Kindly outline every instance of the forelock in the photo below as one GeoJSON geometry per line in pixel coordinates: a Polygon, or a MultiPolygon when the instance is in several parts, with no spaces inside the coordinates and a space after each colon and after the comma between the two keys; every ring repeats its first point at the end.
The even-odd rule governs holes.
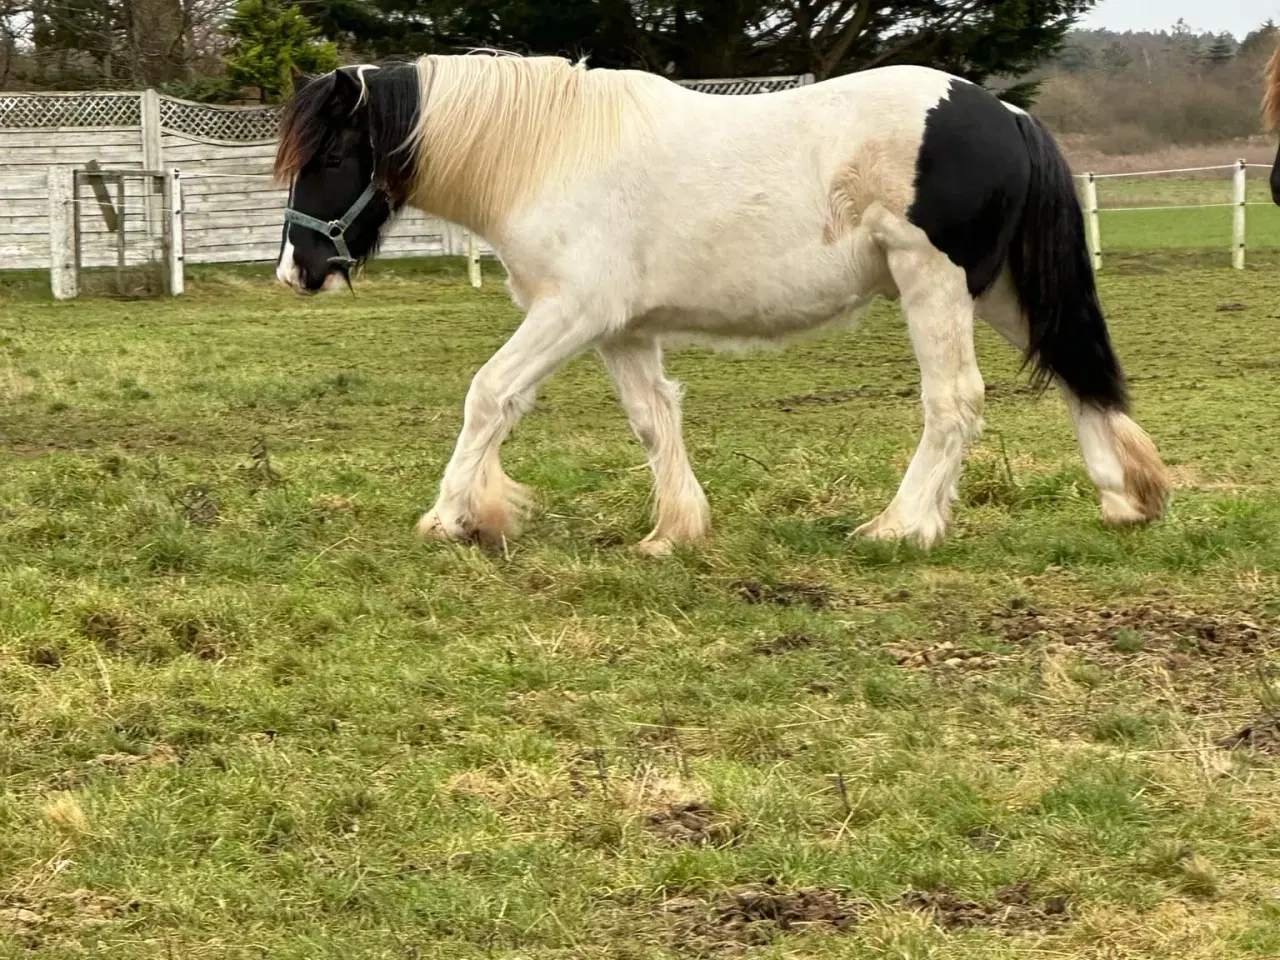
{"type": "Polygon", "coordinates": [[[315,79],[295,91],[285,105],[281,116],[278,147],[274,167],[275,178],[281,182],[286,182],[296,176],[318,152],[332,132],[332,117],[327,108],[335,92],[336,75],[332,72],[315,79]]]}

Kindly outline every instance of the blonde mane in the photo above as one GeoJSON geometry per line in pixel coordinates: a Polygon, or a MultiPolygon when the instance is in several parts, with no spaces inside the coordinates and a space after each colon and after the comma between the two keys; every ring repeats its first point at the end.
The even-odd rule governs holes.
{"type": "Polygon", "coordinates": [[[1268,64],[1266,71],[1266,88],[1262,107],[1264,121],[1268,130],[1274,130],[1280,126],[1280,41],[1268,64]]]}
{"type": "Polygon", "coordinates": [[[653,95],[666,81],[643,73],[596,70],[560,58],[470,54],[455,56],[426,56],[418,61],[421,94],[416,146],[420,162],[416,200],[436,214],[483,232],[498,226],[509,213],[549,183],[569,181],[614,162],[628,139],[642,134],[654,124],[653,95]]]}

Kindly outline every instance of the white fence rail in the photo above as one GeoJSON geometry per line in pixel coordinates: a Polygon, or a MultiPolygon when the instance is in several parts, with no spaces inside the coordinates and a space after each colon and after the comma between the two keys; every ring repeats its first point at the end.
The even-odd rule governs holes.
{"type": "Polygon", "coordinates": [[[1084,209],[1089,249],[1094,270],[1101,269],[1103,254],[1100,213],[1147,212],[1199,209],[1230,208],[1232,212],[1232,231],[1231,248],[1232,266],[1236,269],[1245,269],[1247,230],[1247,207],[1252,206],[1273,206],[1269,203],[1248,201],[1248,171],[1252,169],[1271,170],[1269,166],[1262,164],[1252,164],[1241,158],[1232,164],[1172,169],[1102,174],[1088,172],[1075,176],[1081,183],[1082,205],[1084,209]],[[1153,177],[1215,172],[1232,171],[1230,200],[1218,203],[1169,204],[1136,206],[1099,206],[1098,182],[1126,178],[1153,177]]]}

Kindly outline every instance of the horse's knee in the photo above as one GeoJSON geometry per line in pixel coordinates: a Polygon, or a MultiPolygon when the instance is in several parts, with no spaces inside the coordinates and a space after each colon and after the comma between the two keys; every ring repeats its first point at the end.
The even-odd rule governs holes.
{"type": "Polygon", "coordinates": [[[530,390],[516,392],[509,390],[499,378],[485,370],[481,370],[474,377],[466,397],[464,408],[465,416],[475,422],[488,422],[500,418],[511,419],[523,416],[533,407],[534,391],[530,390]]]}
{"type": "Polygon", "coordinates": [[[493,377],[482,369],[473,377],[464,402],[464,415],[468,420],[481,421],[492,419],[498,415],[500,408],[500,396],[498,386],[493,377]]]}

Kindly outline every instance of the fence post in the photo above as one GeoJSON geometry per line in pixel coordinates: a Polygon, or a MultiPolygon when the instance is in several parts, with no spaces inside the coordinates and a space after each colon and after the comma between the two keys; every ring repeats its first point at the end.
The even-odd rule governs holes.
{"type": "Polygon", "coordinates": [[[168,273],[171,296],[180,296],[184,291],[185,287],[184,266],[185,262],[184,251],[185,246],[181,176],[178,168],[172,168],[168,179],[169,215],[168,273]]]}
{"type": "Polygon", "coordinates": [[[1247,161],[1241,158],[1237,163],[1233,179],[1233,267],[1241,271],[1245,266],[1247,191],[1247,161]]]}
{"type": "Polygon", "coordinates": [[[468,230],[467,237],[468,276],[472,287],[478,289],[482,286],[482,270],[478,244],[474,232],[468,230]]]}
{"type": "MultiPolygon", "coordinates": [[[[158,173],[164,169],[160,107],[160,96],[155,89],[146,89],[141,94],[142,165],[144,172],[158,173]]],[[[146,234],[150,243],[159,245],[163,239],[164,211],[163,194],[156,192],[151,182],[145,188],[146,234]]]]}
{"type": "Polygon", "coordinates": [[[1092,265],[1095,271],[1100,270],[1102,266],[1102,251],[1100,237],[1100,229],[1096,177],[1091,171],[1085,175],[1085,208],[1088,230],[1088,241],[1092,265]]]}
{"type": "Polygon", "coordinates": [[[154,88],[142,91],[141,105],[142,166],[145,172],[157,172],[163,169],[161,124],[160,111],[160,96],[154,88]]]}
{"type": "Polygon", "coordinates": [[[50,280],[52,294],[57,301],[75,298],[78,292],[76,264],[76,214],[74,190],[74,172],[72,168],[63,166],[53,166],[48,169],[50,259],[50,280]]]}

